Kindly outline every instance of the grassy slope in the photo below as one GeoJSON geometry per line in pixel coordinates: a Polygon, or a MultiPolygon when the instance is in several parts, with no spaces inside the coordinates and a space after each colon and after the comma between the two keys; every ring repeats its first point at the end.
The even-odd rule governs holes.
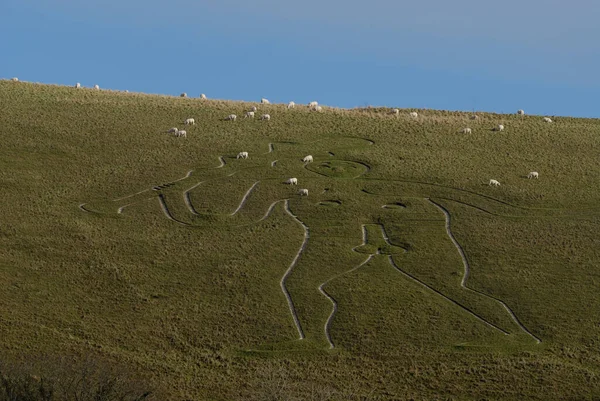
{"type": "Polygon", "coordinates": [[[251,104],[118,93],[2,81],[0,85],[0,182],[4,198],[0,238],[0,346],[6,356],[89,353],[144,374],[175,399],[254,399],[273,392],[280,380],[289,398],[332,395],[333,400],[366,397],[388,399],[450,397],[457,399],[591,399],[600,395],[598,345],[600,302],[597,292],[600,276],[600,190],[600,122],[587,119],[556,118],[554,124],[543,124],[541,117],[486,114],[472,122],[466,113],[422,110],[417,120],[408,119],[408,110],[396,118],[379,109],[310,113],[304,109],[287,111],[282,105],[261,106],[273,116],[270,122],[239,120],[234,123],[220,120],[232,112],[240,116],[251,104]],[[205,179],[189,196],[199,211],[226,213],[235,209],[246,190],[257,180],[261,181],[240,214],[242,223],[259,219],[274,200],[290,198],[290,209],[311,228],[311,241],[288,285],[307,301],[297,311],[302,316],[328,316],[331,304],[307,290],[341,273],[323,288],[338,302],[339,309],[330,329],[336,350],[244,352],[271,344],[281,350],[298,335],[278,283],[303,241],[304,229],[278,203],[268,220],[233,228],[185,214],[180,192],[205,179]],[[350,250],[361,243],[361,224],[383,223],[392,243],[410,248],[395,259],[403,270],[514,333],[506,337],[395,270],[381,255],[351,273],[342,274],[365,260],[365,255],[350,250]],[[493,302],[458,288],[463,269],[459,254],[446,235],[443,214],[426,200],[429,196],[451,211],[453,232],[465,250],[472,269],[468,286],[506,301],[529,330],[544,341],[539,346],[513,326],[509,316],[493,302]],[[162,191],[175,214],[200,227],[185,227],[166,219],[155,198],[139,202],[122,213],[86,213],[77,207],[84,202],[103,210],[113,199],[179,179],[193,169],[191,178],[162,191]],[[335,159],[354,160],[372,167],[361,179],[330,180],[302,168],[299,158],[312,152],[316,162],[333,159],[327,152],[335,152],[335,159]],[[163,133],[190,116],[198,122],[183,140],[163,133]],[[311,195],[300,200],[292,189],[277,182],[295,175],[311,195]],[[216,180],[220,155],[227,156],[223,171],[237,174],[216,180]],[[380,205],[401,200],[408,208],[382,209],[380,205]],[[252,156],[244,162],[231,158],[244,149],[252,156]],[[523,179],[530,170],[540,171],[540,180],[523,179]],[[499,122],[507,127],[503,134],[489,131],[499,122]],[[493,177],[503,184],[496,189],[485,185],[493,177]],[[342,206],[318,205],[318,201],[342,201],[342,206]],[[408,184],[404,181],[434,183],[441,187],[408,184]],[[458,133],[466,125],[474,129],[470,136],[458,133]],[[487,195],[511,206],[464,191],[487,195]],[[371,139],[373,145],[346,137],[371,139]],[[276,152],[264,155],[272,141],[276,152]]]}

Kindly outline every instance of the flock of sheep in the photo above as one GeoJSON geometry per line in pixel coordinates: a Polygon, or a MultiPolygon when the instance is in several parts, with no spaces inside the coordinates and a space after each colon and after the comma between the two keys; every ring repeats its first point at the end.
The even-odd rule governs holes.
{"type": "MultiPolygon", "coordinates": [[[[185,130],[179,130],[175,127],[168,130],[168,133],[173,133],[179,137],[186,137],[187,133],[185,130]]],[[[254,118],[257,111],[257,106],[252,106],[245,114],[244,118],[254,118]]],[[[312,111],[322,111],[322,107],[315,101],[311,101],[307,106],[312,111]]],[[[535,171],[530,171],[527,176],[528,179],[539,179],[539,173],[535,171]]],[[[237,154],[237,159],[248,159],[248,152],[243,151],[237,154]]],[[[495,179],[490,179],[488,186],[501,186],[499,181],[495,179]]],[[[235,121],[238,115],[230,114],[223,120],[230,121],[235,121]]],[[[309,163],[313,161],[312,155],[308,155],[301,160],[305,163],[309,163]]],[[[291,178],[286,181],[286,184],[297,185],[297,178],[291,178]]],[[[189,118],[183,123],[186,125],[195,125],[195,119],[189,118]]],[[[503,124],[498,124],[493,131],[504,131],[505,128],[503,124]]],[[[301,189],[298,193],[302,196],[308,196],[308,189],[301,189]]],[[[473,132],[471,128],[467,127],[461,130],[462,133],[469,134],[473,132]]],[[[271,116],[268,114],[262,114],[260,120],[270,120],[271,116]]],[[[400,114],[400,109],[394,108],[390,113],[397,116],[400,114]]],[[[291,109],[296,107],[296,103],[292,101],[288,103],[287,108],[291,109]]],[[[410,118],[418,118],[418,113],[414,111],[409,113],[410,118]]],[[[260,104],[270,104],[269,100],[265,98],[261,98],[260,104]]],[[[543,117],[543,121],[547,123],[553,123],[549,117],[543,117]]],[[[521,109],[517,111],[517,115],[523,116],[526,113],[521,109]]],[[[473,115],[470,119],[475,120],[479,118],[477,115],[473,115]]],[[[207,99],[205,95],[201,94],[200,99],[207,99]]],[[[187,93],[182,93],[180,97],[187,97],[187,93]]]]}
{"type": "MultiPolygon", "coordinates": [[[[187,137],[187,131],[172,127],[167,132],[173,134],[178,137],[187,137]]],[[[320,112],[323,110],[317,101],[310,101],[307,106],[312,111],[320,112]]],[[[257,106],[253,106],[245,113],[244,118],[254,118],[257,111],[257,106]]],[[[527,176],[528,179],[538,179],[539,173],[535,171],[530,171],[527,176]]],[[[238,115],[230,114],[223,120],[230,121],[236,121],[238,115]]],[[[239,152],[237,159],[248,159],[248,152],[239,152]]],[[[195,118],[189,118],[184,121],[184,125],[195,125],[195,118]]],[[[500,186],[500,182],[495,179],[490,179],[488,186],[500,186]]],[[[261,114],[260,120],[270,121],[271,117],[270,114],[261,114]]],[[[309,155],[301,159],[305,163],[309,163],[313,161],[313,157],[309,155]]],[[[292,185],[297,185],[297,178],[289,178],[286,183],[292,185]]],[[[461,130],[462,133],[468,134],[472,134],[472,128],[466,127],[461,130]]],[[[499,124],[493,129],[496,131],[504,131],[505,128],[503,124],[499,124]]],[[[308,196],[308,189],[301,189],[298,193],[302,196],[308,196]]],[[[296,102],[290,101],[287,106],[288,110],[296,107],[296,102]]],[[[392,115],[400,116],[400,109],[394,108],[391,112],[392,115]]],[[[410,118],[418,118],[418,113],[414,111],[409,113],[410,118]]],[[[260,103],[266,105],[270,104],[269,100],[262,97],[260,103]]],[[[550,123],[554,122],[548,117],[543,117],[543,122],[550,123]]],[[[517,115],[523,116],[526,113],[521,109],[517,111],[517,115]]],[[[202,93],[199,99],[207,100],[206,95],[202,93]]],[[[74,88],[82,88],[81,84],[77,82],[74,88]]],[[[476,114],[470,117],[474,120],[479,119],[476,114]]],[[[12,81],[17,82],[20,80],[16,77],[12,77],[12,81]]],[[[96,90],[100,90],[99,84],[92,87],[96,90]]],[[[183,92],[179,97],[187,97],[187,93],[183,92]]]]}
{"type": "MultiPolygon", "coordinates": [[[[187,137],[187,131],[178,129],[177,127],[172,127],[166,132],[174,134],[177,137],[187,137]]],[[[308,104],[308,107],[312,110],[317,111],[321,111],[322,109],[315,100],[308,104]]],[[[254,114],[257,110],[257,106],[252,106],[250,110],[246,112],[245,118],[253,118],[254,114]]],[[[247,159],[249,156],[249,152],[243,151],[237,154],[236,159],[247,159]]],[[[298,178],[292,177],[285,181],[286,184],[293,185],[298,185],[298,178]]],[[[195,125],[196,123],[194,118],[188,118],[184,121],[184,125],[195,125]]],[[[310,163],[314,160],[312,155],[307,155],[301,160],[305,163],[310,163]]],[[[308,189],[303,188],[298,191],[300,196],[308,196],[308,189]]],[[[235,121],[237,117],[235,114],[231,114],[224,119],[226,120],[235,121]]],[[[263,114],[260,120],[270,120],[270,114],[263,114]]],[[[261,99],[261,104],[271,104],[268,100],[264,98],[261,99]]],[[[294,108],[296,105],[293,101],[288,104],[288,109],[294,108]]],[[[201,98],[206,99],[206,96],[202,93],[201,98]]],[[[181,93],[181,97],[188,96],[184,93],[181,93]]]]}

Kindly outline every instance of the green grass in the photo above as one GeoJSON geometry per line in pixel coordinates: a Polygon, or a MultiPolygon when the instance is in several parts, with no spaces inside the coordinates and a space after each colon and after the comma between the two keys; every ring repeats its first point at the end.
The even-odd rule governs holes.
{"type": "Polygon", "coordinates": [[[539,117],[479,113],[479,120],[469,120],[470,113],[424,110],[413,120],[404,109],[397,118],[384,109],[343,110],[325,107],[322,113],[276,105],[258,106],[273,117],[269,122],[254,120],[222,121],[230,113],[242,116],[251,103],[177,98],[0,81],[0,184],[4,196],[0,235],[0,358],[33,366],[46,355],[93,358],[136,375],[167,399],[248,400],[277,399],[348,400],[493,399],[594,400],[600,398],[600,298],[597,291],[600,284],[600,121],[554,116],[552,125],[539,117]],[[465,273],[461,256],[445,230],[446,217],[436,204],[450,211],[450,228],[471,265],[466,289],[460,287],[465,273]],[[305,338],[301,341],[280,282],[304,243],[305,247],[285,280],[305,338]],[[183,139],[165,132],[191,116],[197,120],[183,139]],[[522,329],[497,300],[503,301],[540,343],[522,329]],[[530,170],[541,173],[538,181],[524,178],[530,170]],[[289,177],[298,177],[298,187],[283,184],[289,177]],[[491,177],[502,182],[498,189],[486,185],[491,177]],[[234,158],[241,151],[249,151],[249,160],[234,158]],[[502,133],[490,131],[501,122],[507,128],[502,133]],[[312,154],[315,162],[304,165],[302,157],[312,154]],[[299,188],[308,188],[309,197],[299,197],[299,188]],[[338,310],[329,321],[334,299],[338,310]],[[471,126],[473,134],[459,132],[471,126]]]}

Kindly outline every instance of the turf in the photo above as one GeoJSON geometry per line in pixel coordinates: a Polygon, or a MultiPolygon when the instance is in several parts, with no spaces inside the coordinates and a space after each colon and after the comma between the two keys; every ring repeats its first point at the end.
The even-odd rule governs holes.
{"type": "Polygon", "coordinates": [[[300,106],[290,111],[283,105],[259,105],[258,115],[269,112],[272,121],[254,119],[222,120],[231,113],[243,116],[253,103],[171,97],[0,81],[0,185],[4,197],[0,236],[0,356],[6,360],[35,360],[47,355],[87,355],[139,375],[167,399],[231,400],[240,399],[384,400],[421,399],[594,400],[600,398],[600,298],[597,291],[600,284],[600,121],[555,116],[549,125],[541,117],[478,113],[478,120],[470,120],[471,113],[421,110],[415,120],[403,109],[397,117],[384,108],[345,110],[325,107],[321,114],[300,106]],[[165,132],[191,116],[197,121],[182,139],[165,132]],[[525,178],[529,171],[539,171],[539,180],[525,178]],[[298,186],[283,184],[290,177],[298,177],[298,186]],[[235,159],[240,150],[249,152],[249,159],[235,159]],[[501,181],[500,188],[486,185],[491,178],[501,181]],[[304,165],[302,158],[311,153],[315,161],[304,165]],[[309,197],[298,196],[299,188],[309,189],[309,197]],[[491,131],[500,122],[507,128],[502,132],[491,131]],[[467,126],[473,134],[460,133],[467,126]]]}

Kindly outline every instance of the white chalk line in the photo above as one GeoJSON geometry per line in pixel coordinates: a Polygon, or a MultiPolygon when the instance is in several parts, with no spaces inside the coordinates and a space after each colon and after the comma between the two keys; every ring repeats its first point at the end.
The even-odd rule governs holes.
{"type": "MultiPolygon", "coordinates": [[[[113,202],[117,202],[126,199],[139,195],[143,193],[151,191],[151,189],[147,189],[128,195],[118,198],[112,200],[113,202]]],[[[185,176],[181,178],[171,182],[170,183],[178,182],[190,177],[194,170],[192,169],[187,172],[185,176]]],[[[219,156],[220,165],[219,165],[214,168],[221,168],[225,166],[226,162],[223,156],[219,156]]],[[[83,207],[87,203],[83,203],[79,205],[80,209],[86,212],[91,212],[83,207]]],[[[117,211],[120,215],[125,207],[131,205],[131,204],[120,207],[117,211]]]]}
{"type": "Polygon", "coordinates": [[[190,192],[197,187],[203,183],[205,181],[201,181],[191,187],[187,190],[183,192],[183,198],[186,205],[190,212],[195,215],[199,215],[199,213],[197,212],[192,204],[189,196],[189,192],[190,192]]]}
{"type": "Polygon", "coordinates": [[[334,344],[329,333],[331,322],[338,308],[337,303],[322,287],[326,285],[333,280],[350,273],[358,269],[364,265],[369,262],[374,255],[371,254],[361,263],[355,267],[349,270],[332,277],[321,284],[317,289],[333,304],[333,308],[324,326],[324,333],[327,340],[329,344],[330,349],[334,349],[334,344]]]}
{"type": "MultiPolygon", "coordinates": [[[[402,247],[397,245],[393,245],[390,241],[389,237],[388,237],[384,227],[382,224],[374,223],[369,224],[362,224],[361,227],[362,231],[363,243],[351,249],[355,252],[363,254],[356,249],[368,244],[368,235],[366,227],[367,225],[378,226],[382,232],[382,236],[388,246],[392,247],[401,248],[406,252],[406,250],[402,247]]],[[[378,249],[376,254],[381,254],[378,249]]]]}
{"type": "Polygon", "coordinates": [[[434,288],[428,285],[414,276],[406,272],[399,268],[393,259],[393,255],[388,255],[389,262],[397,271],[406,277],[416,282],[422,286],[432,291],[462,309],[466,312],[485,324],[501,332],[506,335],[511,334],[506,331],[483,318],[458,302],[450,298],[434,288]]]}
{"type": "Polygon", "coordinates": [[[291,273],[298,260],[305,249],[310,236],[308,227],[292,213],[289,207],[289,200],[285,199],[285,210],[293,219],[301,225],[304,231],[304,239],[299,250],[298,251],[292,262],[284,274],[280,281],[280,286],[287,300],[289,308],[299,335],[300,340],[306,338],[303,331],[292,300],[290,295],[285,285],[285,281],[291,273]]]}
{"type": "Polygon", "coordinates": [[[239,205],[235,211],[231,213],[231,216],[235,215],[244,205],[247,199],[253,190],[260,182],[261,181],[257,181],[250,187],[243,197],[239,205]]]}
{"type": "Polygon", "coordinates": [[[269,206],[269,207],[267,211],[263,217],[254,223],[250,223],[250,224],[254,224],[260,222],[264,220],[269,216],[273,209],[277,204],[278,203],[283,201],[285,200],[279,200],[274,202],[269,206]]]}
{"type": "Polygon", "coordinates": [[[439,209],[444,214],[446,222],[446,228],[447,234],[457,249],[461,257],[464,267],[464,273],[461,282],[461,287],[468,290],[493,300],[501,304],[509,314],[513,320],[521,329],[535,340],[537,344],[541,343],[541,339],[534,335],[522,324],[516,315],[508,306],[505,302],[495,297],[473,289],[467,286],[466,283],[470,273],[470,266],[466,257],[466,255],[463,249],[454,236],[451,230],[451,217],[449,212],[444,207],[428,198],[426,199],[439,209]]]}
{"type": "Polygon", "coordinates": [[[173,217],[168,208],[164,199],[164,197],[161,193],[158,197],[159,203],[163,212],[167,218],[179,224],[186,226],[190,226],[190,224],[181,221],[173,217]]]}
{"type": "MultiPolygon", "coordinates": [[[[150,191],[150,189],[146,189],[135,193],[111,200],[114,202],[117,202],[125,199],[130,198],[143,193],[150,191]]],[[[175,180],[171,182],[168,184],[181,181],[190,177],[194,170],[193,169],[188,171],[184,177],[175,180]]],[[[120,213],[122,212],[117,212],[120,213]]]]}
{"type": "MultiPolygon", "coordinates": [[[[370,261],[374,255],[380,254],[378,249],[377,254],[371,254],[361,263],[355,267],[330,278],[321,284],[317,289],[333,304],[333,308],[324,326],[325,336],[331,349],[335,348],[329,332],[330,330],[331,323],[338,308],[335,299],[328,294],[323,288],[326,285],[332,281],[344,275],[352,272],[358,269],[370,261]]],[[[363,243],[352,249],[355,252],[360,253],[355,249],[368,243],[368,236],[366,228],[367,224],[361,225],[363,243]]],[[[372,225],[376,225],[380,228],[384,239],[389,246],[395,246],[390,241],[382,224],[369,224],[372,225]]]]}
{"type": "MultiPolygon", "coordinates": [[[[394,261],[392,255],[388,255],[388,259],[393,268],[406,277],[414,281],[441,296],[445,299],[460,307],[468,313],[487,325],[502,332],[507,335],[510,334],[497,326],[487,321],[486,320],[454,300],[448,297],[439,291],[431,287],[415,277],[407,273],[398,267],[394,261]]],[[[368,244],[368,236],[366,228],[367,224],[361,225],[363,236],[363,244],[362,244],[352,249],[357,253],[356,248],[368,244]]],[[[368,224],[371,225],[375,225],[379,226],[382,232],[382,235],[387,244],[391,246],[396,246],[391,243],[385,231],[385,228],[380,224],[368,224]]]]}

